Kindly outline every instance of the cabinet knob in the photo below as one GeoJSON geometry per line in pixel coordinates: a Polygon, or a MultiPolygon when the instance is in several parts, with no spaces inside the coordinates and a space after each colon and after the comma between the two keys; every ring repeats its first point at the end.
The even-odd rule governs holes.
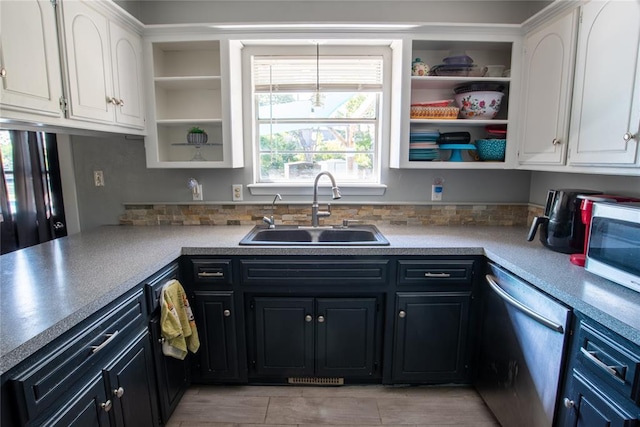
{"type": "Polygon", "coordinates": [[[117,397],[117,398],[121,398],[124,394],[125,391],[123,387],[119,387],[119,388],[113,390],[113,395],[117,397]]]}
{"type": "Polygon", "coordinates": [[[118,105],[118,100],[116,98],[112,97],[107,97],[106,99],[107,103],[113,104],[114,105],[118,105]]]}
{"type": "Polygon", "coordinates": [[[319,315],[317,319],[319,323],[324,323],[325,319],[324,316],[319,315]]]}
{"type": "Polygon", "coordinates": [[[101,408],[106,412],[109,412],[112,408],[112,404],[111,400],[107,400],[107,401],[101,404],[101,408]]]}
{"type": "Polygon", "coordinates": [[[406,316],[406,312],[401,310],[398,315],[401,318],[405,318],[406,316]]]}
{"type": "Polygon", "coordinates": [[[632,139],[634,139],[638,136],[628,132],[626,132],[623,136],[623,140],[628,142],[629,141],[632,139]]]}
{"type": "Polygon", "coordinates": [[[224,317],[229,317],[231,314],[230,310],[224,310],[223,313],[224,317]]]}
{"type": "Polygon", "coordinates": [[[307,322],[311,322],[312,320],[312,316],[310,315],[306,315],[305,317],[305,321],[307,322]]]}
{"type": "Polygon", "coordinates": [[[570,398],[564,398],[563,401],[564,406],[569,409],[574,407],[575,406],[575,402],[574,401],[569,399],[570,398]]]}
{"type": "Polygon", "coordinates": [[[558,145],[560,144],[560,140],[558,138],[554,138],[552,141],[552,145],[558,145]]]}
{"type": "Polygon", "coordinates": [[[5,68],[1,68],[0,71],[0,77],[6,77],[7,73],[5,68]]]}
{"type": "Polygon", "coordinates": [[[118,99],[120,100],[117,100],[117,105],[121,107],[124,106],[124,101],[122,99],[118,99]]]}

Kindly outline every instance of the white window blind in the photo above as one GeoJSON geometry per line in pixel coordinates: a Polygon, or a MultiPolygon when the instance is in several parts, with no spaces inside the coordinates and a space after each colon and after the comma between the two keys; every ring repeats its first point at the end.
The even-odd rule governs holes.
{"type": "Polygon", "coordinates": [[[343,91],[356,91],[360,92],[373,91],[381,91],[383,84],[383,60],[381,56],[324,56],[320,55],[319,60],[314,56],[291,56],[285,57],[255,56],[253,60],[254,93],[282,92],[304,92],[315,91],[319,82],[320,91],[338,92],[343,91]]]}

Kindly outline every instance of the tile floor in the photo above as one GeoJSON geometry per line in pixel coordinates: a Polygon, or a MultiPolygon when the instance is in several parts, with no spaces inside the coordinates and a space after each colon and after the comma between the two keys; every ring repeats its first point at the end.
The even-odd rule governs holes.
{"type": "Polygon", "coordinates": [[[473,388],[460,386],[391,387],[378,385],[350,385],[337,387],[285,386],[193,386],[186,392],[166,427],[281,427],[302,426],[306,427],[349,426],[356,425],[360,427],[378,426],[427,427],[439,426],[498,427],[498,423],[473,388]]]}

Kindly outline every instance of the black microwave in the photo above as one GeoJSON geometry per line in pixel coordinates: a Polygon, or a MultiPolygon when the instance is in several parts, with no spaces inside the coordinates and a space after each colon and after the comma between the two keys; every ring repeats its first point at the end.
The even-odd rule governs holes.
{"type": "Polygon", "coordinates": [[[588,271],[640,292],[640,203],[594,203],[586,257],[585,267],[588,271]]]}

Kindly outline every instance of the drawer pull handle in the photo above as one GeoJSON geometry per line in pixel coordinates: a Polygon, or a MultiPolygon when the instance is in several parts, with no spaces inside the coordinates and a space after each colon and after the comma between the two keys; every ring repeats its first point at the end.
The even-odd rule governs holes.
{"type": "Polygon", "coordinates": [[[114,333],[110,334],[104,334],[107,338],[103,343],[97,346],[91,346],[92,350],[93,355],[94,354],[100,351],[104,348],[118,335],[119,331],[115,331],[114,333]]]}
{"type": "Polygon", "coordinates": [[[229,317],[231,314],[230,310],[226,309],[228,310],[224,310],[223,312],[223,316],[225,317],[229,317]]]}
{"type": "Polygon", "coordinates": [[[451,277],[451,274],[442,272],[443,273],[437,273],[425,272],[424,275],[424,277],[428,277],[445,278],[451,277]]]}
{"type": "Polygon", "coordinates": [[[119,387],[119,388],[113,390],[113,395],[117,397],[117,398],[121,398],[124,394],[125,391],[123,387],[119,387]]]}
{"type": "Polygon", "coordinates": [[[101,404],[101,408],[106,412],[109,412],[112,408],[112,404],[111,400],[107,400],[107,401],[101,404]]]}
{"type": "Polygon", "coordinates": [[[201,278],[208,277],[223,277],[224,275],[224,273],[220,272],[199,272],[198,275],[198,277],[203,277],[201,278]]]}
{"type": "Polygon", "coordinates": [[[592,361],[595,365],[604,370],[613,376],[619,379],[619,374],[615,366],[610,366],[605,363],[596,357],[597,351],[590,351],[583,347],[581,347],[580,351],[588,360],[592,361]]]}
{"type": "Polygon", "coordinates": [[[406,312],[401,310],[398,315],[399,315],[400,318],[405,318],[406,316],[406,312]]]}

